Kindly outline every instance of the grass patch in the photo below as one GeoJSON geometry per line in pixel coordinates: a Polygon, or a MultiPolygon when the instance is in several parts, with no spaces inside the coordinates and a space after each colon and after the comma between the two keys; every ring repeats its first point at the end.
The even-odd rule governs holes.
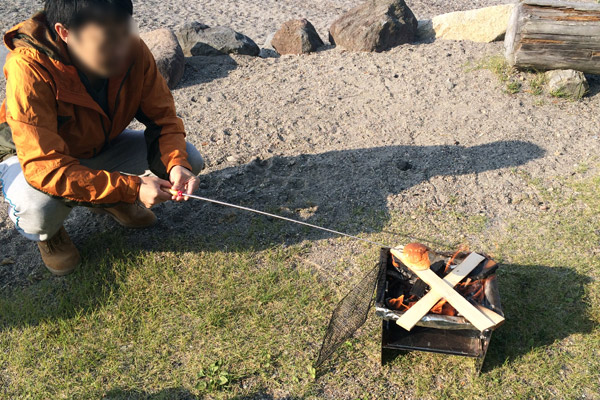
{"type": "MultiPolygon", "coordinates": [[[[509,94],[515,94],[525,92],[535,96],[542,96],[546,91],[547,78],[544,72],[536,71],[520,71],[515,68],[510,66],[503,55],[492,55],[465,66],[465,70],[468,72],[485,69],[490,71],[496,76],[503,88],[503,91],[509,94]]],[[[583,87],[578,92],[582,95],[578,96],[573,96],[561,89],[548,92],[549,97],[574,101],[582,98],[586,93],[583,87]]],[[[546,103],[542,100],[536,100],[535,105],[542,106],[546,103]]]]}
{"type": "MultiPolygon", "coordinates": [[[[442,398],[596,398],[600,392],[600,221],[597,217],[600,206],[600,178],[577,179],[573,176],[561,182],[569,194],[550,192],[545,200],[555,212],[519,216],[498,226],[483,215],[469,215],[448,210],[433,213],[423,208],[409,216],[392,214],[382,230],[367,236],[376,241],[389,232],[408,232],[440,249],[456,247],[456,239],[467,243],[473,237],[485,244],[481,249],[504,263],[498,275],[507,322],[494,334],[482,376],[473,376],[473,360],[422,353],[407,354],[385,368],[379,367],[380,323],[373,315],[354,338],[345,343],[321,375],[311,367],[335,302],[377,261],[375,256],[353,257],[354,277],[336,288],[310,265],[300,264],[306,245],[249,248],[229,240],[226,251],[222,250],[223,238],[200,239],[185,249],[164,252],[132,249],[122,239],[107,233],[92,239],[83,252],[87,261],[81,270],[64,279],[49,278],[23,289],[0,294],[0,397],[10,399],[71,399],[322,398],[348,399],[405,398],[433,399],[442,398]]],[[[379,227],[384,217],[356,209],[361,222],[379,227]]],[[[543,182],[524,175],[533,187],[544,187],[543,182]]],[[[340,259],[339,269],[349,267],[340,259]]],[[[336,239],[339,245],[348,239],[336,239]]],[[[369,248],[369,256],[378,250],[369,248]]]]}
{"type": "Polygon", "coordinates": [[[543,94],[544,92],[544,87],[547,81],[546,75],[544,73],[540,72],[536,72],[529,82],[530,89],[530,93],[534,95],[535,96],[539,96],[543,94]]]}
{"type": "Polygon", "coordinates": [[[517,80],[518,76],[518,71],[513,67],[509,65],[504,57],[500,55],[495,55],[493,56],[487,57],[471,65],[467,65],[467,71],[479,70],[484,69],[491,71],[503,85],[506,92],[510,94],[515,94],[521,92],[522,84],[517,80]]]}

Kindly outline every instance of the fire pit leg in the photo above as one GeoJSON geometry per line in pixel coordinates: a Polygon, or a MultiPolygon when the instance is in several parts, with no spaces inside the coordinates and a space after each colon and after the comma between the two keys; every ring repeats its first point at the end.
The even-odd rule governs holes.
{"type": "Polygon", "coordinates": [[[480,339],[481,345],[481,352],[479,356],[475,360],[475,376],[479,376],[483,367],[486,355],[491,340],[492,330],[482,332],[480,339]]]}
{"type": "Polygon", "coordinates": [[[398,357],[411,353],[408,350],[392,349],[386,346],[390,342],[389,333],[389,324],[393,322],[382,320],[382,329],[381,352],[381,365],[384,366],[393,361],[398,357]]]}

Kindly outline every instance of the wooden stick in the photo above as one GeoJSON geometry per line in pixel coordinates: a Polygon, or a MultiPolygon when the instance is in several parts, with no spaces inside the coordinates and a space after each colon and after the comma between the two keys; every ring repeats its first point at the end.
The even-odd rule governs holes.
{"type": "Polygon", "coordinates": [[[477,328],[481,331],[488,329],[494,326],[494,322],[476,308],[450,285],[432,271],[430,270],[416,271],[418,270],[412,271],[435,291],[442,295],[452,306],[477,328]]]}
{"type": "MultiPolygon", "coordinates": [[[[423,270],[418,270],[414,269],[413,272],[421,279],[430,286],[432,290],[439,293],[444,298],[460,313],[472,324],[481,331],[491,328],[496,324],[475,307],[467,300],[464,297],[454,290],[453,286],[435,274],[431,269],[423,270]]],[[[391,251],[394,256],[398,257],[401,255],[393,249],[391,251]]]]}
{"type": "MultiPolygon", "coordinates": [[[[417,322],[421,320],[442,297],[436,292],[431,290],[403,314],[396,322],[400,326],[409,331],[415,326],[417,322]]],[[[454,286],[463,279],[485,259],[484,257],[476,253],[471,253],[463,262],[454,268],[452,272],[443,279],[451,285],[454,286]]]]}
{"type": "Polygon", "coordinates": [[[480,311],[485,314],[488,318],[494,322],[494,327],[496,327],[504,323],[505,319],[504,317],[490,309],[481,305],[476,305],[475,307],[480,311]]]}

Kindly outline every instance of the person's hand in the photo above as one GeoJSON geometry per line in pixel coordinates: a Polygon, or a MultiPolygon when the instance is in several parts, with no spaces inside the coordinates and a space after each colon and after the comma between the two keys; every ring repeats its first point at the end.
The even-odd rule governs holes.
{"type": "Polygon", "coordinates": [[[147,208],[150,208],[163,202],[170,200],[172,197],[170,193],[166,192],[163,188],[167,189],[171,188],[171,183],[165,180],[155,177],[141,177],[141,184],[138,197],[139,201],[147,208]]]}
{"type": "MultiPolygon", "coordinates": [[[[183,192],[185,194],[193,194],[195,190],[197,190],[200,182],[199,178],[187,169],[181,166],[176,166],[171,169],[169,176],[172,185],[170,189],[183,192]]],[[[171,195],[172,200],[179,201],[185,200],[186,202],[189,198],[186,196],[171,195]]]]}

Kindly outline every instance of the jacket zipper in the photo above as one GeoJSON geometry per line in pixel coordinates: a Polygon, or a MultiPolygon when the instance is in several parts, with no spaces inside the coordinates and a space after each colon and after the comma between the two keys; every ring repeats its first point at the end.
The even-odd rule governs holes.
{"type": "Polygon", "coordinates": [[[110,122],[110,128],[107,132],[101,115],[99,115],[104,132],[105,136],[105,142],[103,148],[104,149],[109,145],[110,133],[112,132],[114,115],[116,115],[119,102],[120,93],[123,87],[125,82],[128,78],[133,67],[134,63],[132,63],[126,73],[121,83],[117,92],[115,101],[113,109],[113,115],[109,118],[110,122]]]}

